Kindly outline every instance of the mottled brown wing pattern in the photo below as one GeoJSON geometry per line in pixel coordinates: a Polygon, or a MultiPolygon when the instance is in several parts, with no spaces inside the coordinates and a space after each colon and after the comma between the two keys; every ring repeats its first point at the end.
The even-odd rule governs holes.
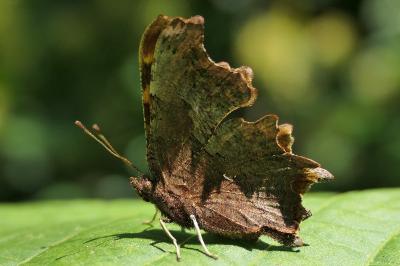
{"type": "Polygon", "coordinates": [[[183,163],[175,159],[188,147],[194,152],[206,144],[217,126],[226,115],[238,108],[251,105],[255,101],[256,92],[249,82],[244,81],[250,78],[247,67],[233,70],[216,64],[210,60],[203,46],[203,17],[197,16],[186,20],[181,18],[169,18],[165,16],[159,16],[156,21],[151,24],[145,34],[141,46],[141,62],[143,97],[147,139],[148,160],[155,176],[163,176],[183,163]]]}
{"type": "Polygon", "coordinates": [[[174,219],[174,215],[168,208],[180,206],[179,220],[184,221],[192,213],[198,217],[200,226],[208,231],[231,237],[256,238],[261,234],[268,234],[286,245],[296,245],[300,241],[297,236],[300,222],[310,215],[301,204],[301,195],[314,183],[324,179],[329,179],[333,176],[312,160],[292,154],[292,126],[287,124],[279,125],[277,115],[268,115],[255,122],[247,122],[242,119],[226,119],[227,115],[238,108],[250,106],[256,100],[256,91],[252,84],[252,71],[249,67],[232,68],[226,63],[214,63],[208,56],[203,46],[203,18],[199,16],[188,19],[159,16],[147,29],[141,43],[140,57],[145,123],[149,166],[157,187],[161,198],[173,195],[174,205],[168,207],[166,201],[159,199],[162,212],[174,219]]]}
{"type": "Polygon", "coordinates": [[[307,158],[295,155],[288,151],[292,149],[287,145],[294,142],[283,142],[278,139],[293,139],[289,136],[283,137],[283,135],[291,133],[287,126],[279,127],[277,115],[268,115],[255,122],[247,122],[242,119],[234,119],[222,122],[205,148],[205,156],[209,158],[210,170],[207,177],[203,180],[202,189],[198,206],[202,208],[227,212],[226,216],[238,224],[243,224],[253,228],[257,228],[253,235],[268,234],[286,244],[292,244],[299,241],[296,236],[300,222],[310,215],[301,204],[301,195],[314,183],[326,179],[332,178],[330,173],[321,168],[319,164],[307,158]],[[227,183],[233,183],[235,187],[226,188],[227,183]],[[215,182],[206,182],[212,178],[215,182]]]}

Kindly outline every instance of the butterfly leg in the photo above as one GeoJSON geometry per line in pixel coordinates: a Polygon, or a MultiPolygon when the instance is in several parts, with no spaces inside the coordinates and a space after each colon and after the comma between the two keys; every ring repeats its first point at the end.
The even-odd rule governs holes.
{"type": "Polygon", "coordinates": [[[162,216],[159,220],[162,228],[167,235],[172,241],[176,249],[176,255],[178,262],[181,258],[180,251],[180,248],[175,238],[170,232],[167,228],[163,220],[163,218],[162,216]]]}
{"type": "Polygon", "coordinates": [[[151,220],[147,221],[144,221],[143,224],[148,225],[151,227],[153,227],[153,223],[155,220],[159,212],[159,211],[155,206],[155,212],[151,220]]]}
{"type": "Polygon", "coordinates": [[[217,256],[212,254],[208,249],[205,244],[201,234],[201,232],[196,219],[194,215],[190,215],[190,217],[193,222],[193,224],[195,228],[198,238],[198,239],[202,246],[206,254],[207,255],[212,258],[217,259],[217,256]]]}

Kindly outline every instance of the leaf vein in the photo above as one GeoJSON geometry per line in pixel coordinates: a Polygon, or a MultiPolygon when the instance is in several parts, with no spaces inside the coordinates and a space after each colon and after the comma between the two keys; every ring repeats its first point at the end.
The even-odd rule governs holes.
{"type": "Polygon", "coordinates": [[[122,218],[120,218],[105,222],[102,222],[95,225],[90,226],[86,228],[82,228],[82,229],[68,235],[60,239],[55,241],[49,245],[44,249],[43,249],[29,257],[22,261],[18,263],[18,265],[22,265],[27,263],[29,262],[38,256],[63,243],[82,233],[86,232],[103,225],[106,224],[112,223],[121,220],[126,219],[126,217],[122,218]]]}
{"type": "Polygon", "coordinates": [[[373,262],[376,258],[384,249],[387,244],[394,238],[398,235],[400,235],[400,226],[396,229],[398,230],[395,230],[384,240],[372,254],[368,257],[366,265],[374,265],[373,262]]]}

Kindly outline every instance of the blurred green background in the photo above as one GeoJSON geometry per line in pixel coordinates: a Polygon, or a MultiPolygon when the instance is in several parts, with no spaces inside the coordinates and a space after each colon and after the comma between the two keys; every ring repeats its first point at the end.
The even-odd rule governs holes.
{"type": "Polygon", "coordinates": [[[138,44],[145,27],[159,14],[186,16],[201,14],[206,20],[205,44],[210,56],[216,61],[229,61],[232,66],[249,65],[255,72],[255,85],[259,90],[259,98],[254,107],[245,111],[245,118],[253,120],[268,112],[279,114],[281,122],[294,123],[296,140],[294,148],[295,153],[315,159],[336,176],[335,182],[314,186],[313,190],[329,190],[342,191],[375,187],[400,186],[400,0],[324,0],[289,1],[243,0],[186,1],[182,0],[95,0],[91,1],[51,0],[28,1],[16,0],[0,0],[0,200],[5,201],[52,198],[97,197],[131,197],[135,194],[128,184],[129,171],[73,125],[74,120],[79,119],[89,124],[97,122],[116,147],[122,151],[142,169],[146,169],[145,148],[138,65],[138,44]]]}

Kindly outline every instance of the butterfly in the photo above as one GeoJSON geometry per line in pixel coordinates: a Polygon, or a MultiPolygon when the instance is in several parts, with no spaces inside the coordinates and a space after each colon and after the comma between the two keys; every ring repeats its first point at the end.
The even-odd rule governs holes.
{"type": "Polygon", "coordinates": [[[131,184],[143,199],[154,204],[162,214],[160,221],[162,227],[174,243],[178,260],[180,256],[179,245],[165,225],[166,219],[187,228],[195,228],[200,242],[208,256],[215,257],[204,244],[200,229],[225,237],[236,239],[256,240],[262,235],[267,235],[287,246],[300,246],[304,243],[298,235],[300,223],[312,214],[302,206],[302,195],[316,182],[333,179],[333,175],[312,160],[292,153],[293,140],[292,133],[293,127],[289,124],[279,124],[277,115],[265,115],[253,123],[240,118],[233,118],[228,115],[236,110],[250,106],[256,101],[257,91],[252,85],[253,73],[250,67],[231,68],[227,62],[216,63],[210,59],[204,47],[204,19],[200,15],[187,19],[160,15],[146,29],[141,40],[139,52],[144,121],[147,144],[147,159],[151,175],[145,175],[127,159],[118,153],[101,133],[97,125],[92,133],[80,121],[75,122],[114,155],[138,171],[138,176],[130,178],[131,184]]]}

